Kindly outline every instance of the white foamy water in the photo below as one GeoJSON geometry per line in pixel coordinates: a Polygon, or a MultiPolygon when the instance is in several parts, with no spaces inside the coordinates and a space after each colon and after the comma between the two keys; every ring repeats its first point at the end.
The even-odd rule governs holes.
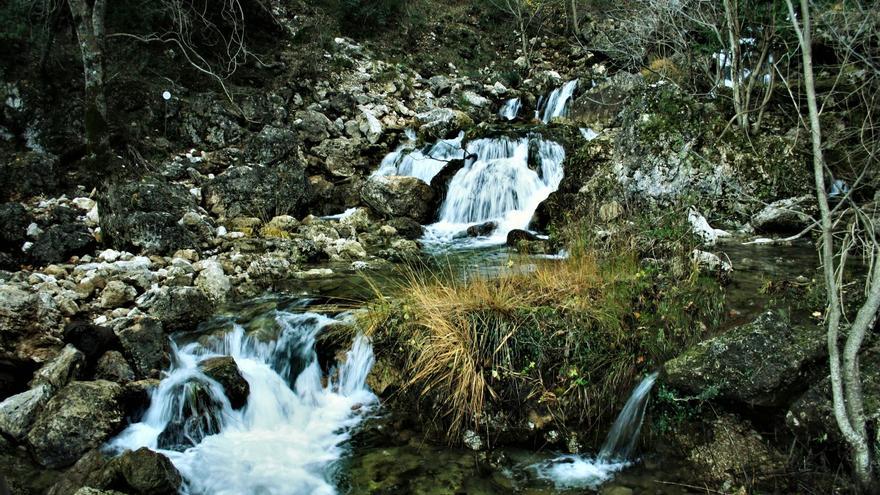
{"type": "Polygon", "coordinates": [[[410,140],[399,147],[394,151],[385,156],[375,174],[379,176],[391,176],[395,175],[416,177],[429,184],[432,178],[450,161],[464,158],[464,150],[461,145],[465,134],[461,131],[456,138],[439,141],[432,146],[417,150],[413,150],[415,143],[415,136],[408,134],[410,140]]]}
{"type": "Polygon", "coordinates": [[[578,84],[578,78],[566,83],[561,87],[554,90],[539,107],[536,111],[535,117],[540,119],[545,123],[549,123],[553,118],[568,115],[569,106],[568,104],[571,99],[578,84]]]}
{"type": "Polygon", "coordinates": [[[520,98],[511,98],[505,102],[499,111],[499,117],[503,118],[510,121],[515,120],[521,108],[521,102],[520,98]]]}
{"type": "Polygon", "coordinates": [[[469,244],[487,245],[504,243],[508,232],[515,229],[527,229],[539,204],[557,189],[563,177],[562,163],[565,156],[564,148],[557,143],[533,136],[519,139],[500,138],[475,140],[467,144],[467,159],[464,167],[451,179],[446,197],[440,209],[438,222],[426,227],[424,241],[430,245],[447,244],[456,239],[461,239],[468,226],[494,221],[498,225],[490,235],[465,241],[469,244]],[[530,149],[532,153],[532,163],[538,165],[536,170],[530,168],[530,149]]]}
{"type": "Polygon", "coordinates": [[[167,454],[185,480],[183,494],[332,494],[336,492],[331,473],[333,465],[344,453],[351,429],[358,425],[376,399],[364,383],[373,362],[372,348],[366,337],[358,336],[335,374],[322,387],[322,374],[314,347],[315,337],[325,326],[336,321],[321,315],[277,312],[278,333],[274,340],[262,341],[247,335],[242,327],[237,325],[227,335],[211,337],[173,350],[172,367],[151,396],[151,403],[141,422],[131,425],[107,445],[111,451],[146,447],[167,454]],[[232,356],[250,387],[247,403],[241,410],[233,410],[220,385],[203,374],[198,364],[209,357],[232,356]]]}
{"type": "Polygon", "coordinates": [[[558,488],[583,488],[596,489],[600,485],[613,477],[615,473],[631,465],[651,391],[658,375],[656,371],[643,379],[633,391],[611,428],[599,453],[595,458],[576,455],[565,455],[531,466],[538,478],[550,481],[558,488]]]}

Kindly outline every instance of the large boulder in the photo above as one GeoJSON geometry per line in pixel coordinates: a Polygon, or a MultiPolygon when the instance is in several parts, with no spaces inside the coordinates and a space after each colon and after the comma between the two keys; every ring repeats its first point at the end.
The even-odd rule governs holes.
{"type": "Polygon", "coordinates": [[[311,196],[311,189],[305,173],[305,167],[294,161],[285,161],[271,166],[239,166],[231,167],[205,185],[203,192],[207,207],[216,215],[227,218],[248,217],[271,218],[278,215],[301,215],[311,196]]]}
{"type": "Polygon", "coordinates": [[[331,174],[338,177],[350,177],[358,173],[358,171],[370,168],[372,164],[364,150],[366,143],[358,139],[341,137],[325,140],[310,150],[321,159],[324,167],[331,174]]]}
{"type": "Polygon", "coordinates": [[[165,328],[172,331],[190,329],[211,315],[214,309],[212,302],[199,288],[191,286],[175,286],[173,287],[157,287],[149,290],[137,299],[137,306],[151,316],[160,320],[165,328]]]}
{"type": "Polygon", "coordinates": [[[314,110],[305,110],[296,113],[294,123],[302,140],[307,142],[318,143],[331,137],[329,133],[334,124],[323,114],[314,110]]]}
{"type": "Polygon", "coordinates": [[[751,223],[756,231],[762,233],[769,233],[792,234],[800,232],[808,226],[812,220],[809,213],[814,210],[813,201],[810,196],[800,196],[802,197],[790,198],[776,201],[766,206],[752,218],[751,223]]]}
{"type": "Polygon", "coordinates": [[[0,269],[14,269],[24,261],[22,246],[27,240],[27,229],[33,218],[21,203],[11,203],[0,204],[0,253],[0,269]]]}
{"type": "Polygon", "coordinates": [[[42,229],[41,233],[34,238],[33,245],[27,252],[33,260],[40,264],[46,264],[63,262],[74,255],[81,255],[93,251],[96,243],[95,239],[86,226],[79,220],[78,215],[74,210],[64,207],[57,207],[51,213],[48,226],[42,229]]]}
{"type": "Polygon", "coordinates": [[[417,114],[416,119],[418,126],[419,136],[426,140],[451,138],[460,131],[472,127],[474,123],[473,119],[468,115],[461,111],[448,108],[436,108],[425,112],[417,114]]]}
{"type": "Polygon", "coordinates": [[[229,356],[224,356],[220,357],[210,358],[201,362],[200,366],[204,374],[219,383],[224,389],[226,395],[234,409],[239,409],[245,405],[250,392],[249,385],[242,375],[234,359],[229,356]]]}
{"type": "Polygon", "coordinates": [[[53,389],[47,385],[39,385],[29,390],[12,396],[0,403],[0,433],[18,441],[25,437],[33,423],[51,397],[53,389]]]}
{"type": "Polygon", "coordinates": [[[128,451],[110,461],[101,474],[99,484],[103,487],[125,493],[137,495],[168,495],[177,493],[182,483],[182,479],[176,468],[166,456],[146,448],[141,448],[134,451],[128,451]]]}
{"type": "Polygon", "coordinates": [[[33,293],[18,286],[6,284],[0,286],[0,353],[19,354],[40,361],[53,356],[57,350],[58,344],[57,335],[61,329],[61,315],[52,297],[46,293],[33,293]],[[36,352],[38,348],[44,348],[40,352],[36,352]]]}
{"type": "Polygon", "coordinates": [[[48,468],[57,468],[71,465],[89,450],[102,444],[109,436],[117,431],[124,418],[124,413],[119,401],[123,391],[121,385],[101,380],[90,382],[73,382],[62,389],[48,402],[26,437],[26,442],[35,460],[41,465],[48,468]]]}
{"type": "Polygon", "coordinates": [[[396,217],[408,217],[421,223],[429,221],[433,217],[434,194],[430,186],[416,177],[398,176],[374,176],[367,181],[361,191],[361,199],[378,214],[387,218],[396,217]]]}
{"type": "Polygon", "coordinates": [[[164,334],[161,322],[154,318],[146,317],[138,318],[124,318],[113,322],[114,330],[119,339],[123,352],[132,364],[136,373],[140,377],[148,377],[157,375],[159,371],[165,368],[167,364],[167,348],[168,342],[164,334]]]}
{"type": "Polygon", "coordinates": [[[750,323],[731,330],[726,333],[698,344],[665,364],[667,384],[694,395],[714,395],[720,398],[757,406],[776,406],[784,404],[798,391],[812,373],[812,367],[825,356],[825,337],[823,329],[814,325],[794,325],[784,316],[769,310],[750,323]]]}
{"type": "Polygon", "coordinates": [[[232,284],[229,278],[225,274],[221,263],[215,260],[206,260],[198,263],[200,271],[195,281],[195,285],[214,303],[219,303],[225,300],[232,289],[232,284]]]}
{"type": "Polygon", "coordinates": [[[148,179],[142,182],[123,183],[111,185],[105,194],[98,199],[98,206],[101,229],[105,240],[110,242],[116,249],[138,249],[148,253],[165,254],[179,250],[199,246],[201,231],[191,231],[181,221],[185,214],[197,210],[194,198],[184,186],[166,182],[160,179],[148,179]]]}

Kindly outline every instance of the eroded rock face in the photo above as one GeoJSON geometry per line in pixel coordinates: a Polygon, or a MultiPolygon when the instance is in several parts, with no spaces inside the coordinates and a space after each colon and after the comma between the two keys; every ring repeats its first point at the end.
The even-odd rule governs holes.
{"type": "Polygon", "coordinates": [[[89,450],[98,446],[114,433],[122,423],[124,415],[119,399],[123,391],[121,386],[111,382],[99,380],[91,382],[74,382],[61,389],[47,404],[26,437],[26,442],[35,460],[41,465],[48,468],[57,468],[71,465],[89,450]]]}
{"type": "Polygon", "coordinates": [[[752,218],[751,223],[756,232],[765,233],[795,234],[807,227],[811,221],[810,211],[814,208],[814,202],[809,195],[795,198],[790,198],[777,201],[766,206],[752,218]]]}
{"type": "Polygon", "coordinates": [[[396,176],[376,176],[369,179],[364,186],[361,192],[361,199],[378,214],[387,217],[408,217],[418,222],[423,223],[429,221],[433,214],[434,194],[430,186],[424,182],[414,177],[396,176]]]}
{"type": "Polygon", "coordinates": [[[159,179],[148,179],[142,182],[117,184],[111,185],[106,193],[98,201],[101,228],[105,237],[116,249],[125,249],[134,248],[148,253],[161,254],[170,253],[180,249],[196,247],[202,239],[179,222],[185,214],[196,209],[194,198],[184,186],[163,181],[159,179]]]}
{"type": "Polygon", "coordinates": [[[205,360],[200,363],[202,370],[207,376],[213,379],[222,385],[226,395],[234,409],[238,409],[242,407],[246,404],[250,390],[248,382],[244,379],[233,358],[229,356],[210,358],[205,360]]]}
{"type": "Polygon", "coordinates": [[[57,207],[52,211],[47,226],[34,236],[33,245],[27,252],[37,264],[44,264],[64,262],[72,256],[85,254],[92,251],[96,245],[96,241],[84,223],[80,222],[78,218],[78,213],[66,207],[57,207]]]}
{"type": "Polygon", "coordinates": [[[825,356],[825,333],[819,326],[794,326],[783,316],[769,310],[749,324],[733,329],[722,335],[699,343],[665,365],[669,385],[695,395],[710,394],[751,405],[762,406],[775,406],[784,404],[797,391],[799,387],[811,373],[811,367],[825,356]]]}
{"type": "Polygon", "coordinates": [[[232,218],[241,216],[267,218],[284,214],[298,215],[302,214],[311,197],[311,189],[305,174],[305,167],[292,160],[270,166],[239,166],[231,167],[222,174],[207,183],[203,190],[207,207],[215,214],[221,217],[232,218]]]}
{"type": "Polygon", "coordinates": [[[68,344],[61,351],[58,355],[37,371],[31,383],[32,386],[47,385],[53,390],[58,390],[79,377],[81,372],[86,364],[85,356],[73,346],[68,344]]]}

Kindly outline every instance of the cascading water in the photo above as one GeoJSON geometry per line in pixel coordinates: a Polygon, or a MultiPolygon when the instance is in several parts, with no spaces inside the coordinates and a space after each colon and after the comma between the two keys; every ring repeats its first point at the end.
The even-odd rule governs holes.
{"type": "Polygon", "coordinates": [[[224,336],[212,336],[173,350],[172,367],[151,395],[151,403],[141,422],[131,425],[107,445],[108,450],[117,452],[146,446],[168,456],[185,480],[184,494],[233,494],[252,493],[271,494],[294,493],[335,494],[330,468],[342,455],[351,429],[358,425],[376,398],[365,385],[366,377],[374,361],[370,342],[363,336],[356,337],[346,359],[336,370],[336,381],[328,377],[326,386],[322,386],[322,375],[314,345],[316,335],[326,326],[338,321],[318,314],[278,312],[274,318],[279,328],[274,340],[265,340],[249,335],[238,324],[224,336]],[[201,372],[199,362],[218,356],[232,356],[251,389],[246,404],[241,410],[234,410],[219,384],[201,372]]]}
{"type": "Polygon", "coordinates": [[[548,123],[555,117],[566,116],[568,113],[568,104],[571,99],[578,84],[578,78],[566,83],[561,87],[554,90],[546,100],[543,106],[539,105],[538,110],[536,110],[535,117],[541,119],[544,123],[548,123]],[[543,108],[543,114],[539,111],[543,108]]]}
{"type": "Polygon", "coordinates": [[[409,140],[393,152],[389,153],[382,161],[375,175],[384,176],[399,175],[416,177],[428,183],[451,160],[464,158],[464,151],[462,147],[462,141],[465,133],[461,132],[456,138],[439,141],[426,150],[413,150],[415,138],[415,134],[408,134],[409,140]]]}
{"type": "Polygon", "coordinates": [[[520,98],[511,98],[505,102],[499,111],[499,117],[503,118],[509,121],[515,120],[521,108],[521,102],[520,98]]]}
{"type": "Polygon", "coordinates": [[[613,424],[599,453],[595,459],[574,455],[566,455],[532,466],[539,478],[551,481],[559,488],[587,488],[594,489],[612,477],[614,473],[626,467],[630,464],[638,440],[651,390],[659,373],[655,372],[645,377],[634,390],[613,424]]]}
{"type": "Polygon", "coordinates": [[[496,225],[492,235],[471,242],[471,244],[496,244],[505,242],[507,233],[514,229],[526,229],[539,204],[558,188],[563,176],[562,164],[565,154],[563,147],[557,143],[544,140],[537,136],[511,140],[506,138],[476,140],[467,144],[467,159],[464,167],[451,179],[446,197],[440,209],[438,222],[426,227],[424,240],[429,244],[446,244],[458,237],[471,225],[494,221],[496,225]],[[537,171],[529,167],[530,149],[538,151],[533,161],[541,164],[537,171]]]}

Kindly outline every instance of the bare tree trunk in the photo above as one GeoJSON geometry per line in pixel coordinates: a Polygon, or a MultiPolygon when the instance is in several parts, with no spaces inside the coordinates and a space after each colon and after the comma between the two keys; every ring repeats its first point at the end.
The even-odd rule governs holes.
{"type": "Polygon", "coordinates": [[[107,120],[107,108],[104,87],[104,53],[106,0],[69,0],[69,5],[73,16],[80,48],[84,72],[85,104],[85,127],[86,143],[90,153],[97,153],[105,149],[108,143],[107,120]]]}
{"type": "MultiPolygon", "coordinates": [[[[812,63],[811,44],[811,20],[808,0],[800,0],[800,11],[802,18],[800,24],[791,0],[786,0],[792,25],[797,34],[802,54],[804,82],[808,105],[813,157],[813,168],[816,190],[821,216],[821,256],[828,303],[827,326],[827,340],[834,415],[840,431],[852,450],[852,461],[855,475],[864,488],[869,490],[874,483],[871,462],[871,445],[867,434],[858,361],[858,354],[867,331],[873,325],[880,307],[880,269],[874,265],[869,276],[867,297],[851,326],[845,342],[842,361],[840,352],[841,286],[836,276],[833,222],[826,191],[825,174],[825,164],[822,149],[822,136],[812,63]]],[[[876,257],[879,248],[875,237],[871,244],[871,254],[876,257]]],[[[840,258],[845,257],[845,249],[840,258]]]]}
{"type": "Polygon", "coordinates": [[[737,122],[743,132],[749,132],[747,110],[744,106],[742,72],[742,51],[740,41],[740,32],[738,12],[738,4],[737,0],[724,0],[724,6],[727,28],[731,73],[732,88],[734,105],[734,110],[737,116],[737,122]]]}
{"type": "Polygon", "coordinates": [[[577,4],[577,0],[571,0],[572,22],[572,26],[575,37],[579,37],[580,32],[579,25],[578,11],[577,4]]]}

